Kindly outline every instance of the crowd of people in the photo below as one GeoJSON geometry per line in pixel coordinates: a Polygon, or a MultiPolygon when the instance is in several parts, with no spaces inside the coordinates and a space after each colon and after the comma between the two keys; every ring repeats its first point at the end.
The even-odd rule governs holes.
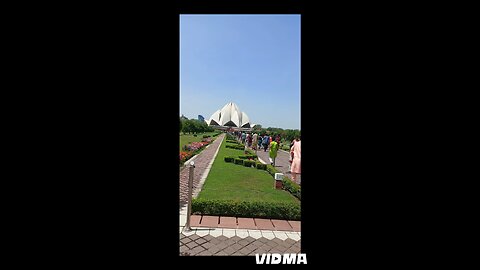
{"type": "MultiPolygon", "coordinates": [[[[279,135],[275,136],[275,138],[266,134],[261,134],[246,132],[235,131],[230,134],[237,138],[239,142],[245,145],[245,150],[250,149],[257,151],[263,150],[265,152],[269,151],[269,157],[271,165],[275,166],[275,161],[280,145],[281,139],[279,135]]],[[[289,170],[293,181],[300,184],[301,166],[301,141],[298,135],[290,144],[290,148],[289,155],[290,153],[289,162],[290,163],[289,170]]]]}

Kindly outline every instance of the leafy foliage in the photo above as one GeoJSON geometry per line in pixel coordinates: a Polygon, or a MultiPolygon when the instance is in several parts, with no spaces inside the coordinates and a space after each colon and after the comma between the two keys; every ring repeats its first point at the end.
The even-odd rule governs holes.
{"type": "Polygon", "coordinates": [[[192,213],[195,214],[219,216],[227,216],[252,218],[280,219],[285,220],[301,220],[301,210],[299,204],[283,202],[244,201],[213,200],[201,199],[192,199],[192,213]]]}
{"type": "Polygon", "coordinates": [[[289,192],[300,200],[301,200],[301,187],[297,184],[292,181],[287,177],[284,177],[283,181],[283,189],[289,192]]]}

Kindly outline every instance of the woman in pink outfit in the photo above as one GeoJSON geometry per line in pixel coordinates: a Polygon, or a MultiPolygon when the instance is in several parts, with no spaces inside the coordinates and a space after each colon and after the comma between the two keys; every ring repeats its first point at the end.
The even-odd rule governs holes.
{"type": "Polygon", "coordinates": [[[290,150],[290,154],[293,155],[291,170],[292,180],[296,183],[300,184],[300,180],[296,181],[299,174],[301,174],[301,142],[299,137],[296,137],[293,145],[290,150]]]}

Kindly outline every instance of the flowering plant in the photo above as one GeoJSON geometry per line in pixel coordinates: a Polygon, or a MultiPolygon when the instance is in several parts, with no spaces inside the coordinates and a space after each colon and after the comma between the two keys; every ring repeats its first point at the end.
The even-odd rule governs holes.
{"type": "Polygon", "coordinates": [[[199,150],[213,141],[212,140],[211,138],[207,138],[199,142],[193,142],[187,145],[184,145],[182,148],[183,151],[180,151],[179,158],[180,156],[180,162],[183,162],[190,158],[197,150],[199,150]]]}

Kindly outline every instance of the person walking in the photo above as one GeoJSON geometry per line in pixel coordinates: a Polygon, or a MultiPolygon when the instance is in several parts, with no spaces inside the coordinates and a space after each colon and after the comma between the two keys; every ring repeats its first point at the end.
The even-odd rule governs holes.
{"type": "Polygon", "coordinates": [[[258,135],[257,133],[254,133],[252,137],[252,147],[256,152],[257,148],[258,142],[257,143],[258,135]]]}
{"type": "Polygon", "coordinates": [[[266,152],[269,144],[269,136],[267,136],[266,133],[263,137],[262,143],[264,148],[264,152],[266,152]]]}
{"type": "MultiPolygon", "coordinates": [[[[293,161],[293,154],[291,151],[289,154],[289,158],[288,173],[291,173],[291,165],[293,161]]],[[[291,149],[295,141],[296,140],[292,140],[290,144],[289,149],[291,149]]]]}
{"type": "Polygon", "coordinates": [[[272,164],[275,168],[275,160],[277,155],[279,143],[278,145],[277,141],[272,141],[270,144],[269,158],[270,160],[271,166],[272,164]]]}
{"type": "Polygon", "coordinates": [[[300,179],[299,179],[301,172],[301,142],[299,137],[298,135],[295,139],[293,146],[292,146],[290,151],[291,155],[293,154],[291,169],[292,180],[296,183],[300,185],[300,179]]]}
{"type": "Polygon", "coordinates": [[[252,135],[251,133],[248,133],[247,137],[248,147],[251,148],[253,140],[252,135]]]}

